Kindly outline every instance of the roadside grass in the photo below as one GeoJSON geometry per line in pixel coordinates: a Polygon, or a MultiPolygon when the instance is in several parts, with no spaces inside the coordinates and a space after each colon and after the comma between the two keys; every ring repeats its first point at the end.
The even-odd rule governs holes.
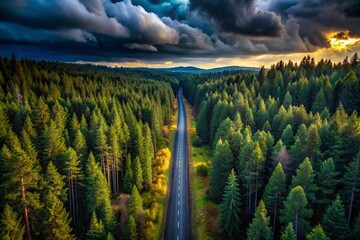
{"type": "Polygon", "coordinates": [[[189,135],[189,150],[190,172],[191,204],[192,226],[193,236],[195,240],[199,239],[200,240],[221,239],[220,231],[218,222],[219,212],[219,206],[207,199],[207,192],[209,184],[208,181],[208,176],[205,176],[198,171],[199,166],[203,165],[207,170],[211,162],[211,150],[208,145],[196,146],[193,144],[193,140],[197,138],[196,131],[196,121],[191,106],[185,100],[185,107],[186,105],[189,135]]]}

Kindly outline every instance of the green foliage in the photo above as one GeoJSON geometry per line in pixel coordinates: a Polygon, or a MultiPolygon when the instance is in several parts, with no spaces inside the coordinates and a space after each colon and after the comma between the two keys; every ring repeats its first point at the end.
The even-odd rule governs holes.
{"type": "Polygon", "coordinates": [[[292,181],[292,187],[301,186],[305,193],[307,198],[312,203],[314,203],[316,199],[315,194],[316,190],[317,192],[317,187],[314,182],[315,173],[314,172],[310,161],[309,158],[305,158],[305,160],[301,163],[296,171],[296,176],[293,176],[292,181]]]}
{"type": "Polygon", "coordinates": [[[220,206],[220,220],[221,232],[229,239],[235,239],[240,230],[239,226],[241,222],[240,217],[241,198],[236,175],[234,170],[232,169],[229,175],[224,191],[223,196],[223,200],[220,206]]]}
{"type": "Polygon", "coordinates": [[[131,216],[135,216],[143,211],[143,202],[142,198],[137,189],[136,186],[133,186],[130,198],[129,207],[129,213],[131,216]]]}
{"type": "Polygon", "coordinates": [[[281,139],[287,148],[287,149],[291,149],[290,148],[293,143],[294,139],[293,132],[292,128],[290,124],[288,124],[282,133],[281,138],[281,139]]]}
{"type": "Polygon", "coordinates": [[[292,222],[289,222],[287,225],[287,226],[281,236],[281,240],[295,240],[297,239],[293,226],[292,222]]]}
{"type": "Polygon", "coordinates": [[[262,199],[259,203],[258,207],[256,209],[254,217],[251,222],[247,231],[247,239],[252,240],[271,240],[272,238],[272,231],[269,225],[270,223],[270,217],[267,216],[267,212],[265,207],[265,203],[262,199]]]}
{"type": "Polygon", "coordinates": [[[278,163],[278,164],[272,174],[266,186],[263,194],[263,198],[266,206],[269,211],[270,214],[272,214],[272,226],[274,231],[276,230],[275,229],[277,218],[278,213],[282,206],[283,201],[285,197],[286,189],[286,180],[284,171],[283,171],[281,163],[278,163]]]}
{"type": "Polygon", "coordinates": [[[309,220],[312,214],[312,210],[307,207],[308,203],[305,192],[301,186],[297,186],[291,190],[287,198],[284,203],[284,208],[280,212],[280,221],[284,224],[291,222],[293,223],[296,235],[299,236],[303,236],[307,231],[309,227],[309,220]]]}
{"type": "Polygon", "coordinates": [[[336,171],[334,162],[332,158],[329,158],[321,163],[319,172],[316,177],[317,183],[320,193],[320,197],[318,198],[318,202],[327,206],[331,201],[334,197],[334,193],[337,185],[339,181],[338,182],[337,177],[340,173],[336,171]]]}
{"type": "Polygon", "coordinates": [[[6,240],[22,240],[24,236],[25,230],[25,228],[22,223],[22,220],[18,217],[17,213],[13,211],[11,207],[9,205],[5,205],[3,213],[1,216],[0,235],[1,239],[6,240]]]}
{"type": "Polygon", "coordinates": [[[56,197],[63,201],[66,201],[67,197],[67,190],[65,187],[64,179],[67,177],[61,175],[57,170],[56,166],[51,162],[50,161],[47,167],[46,173],[44,177],[45,183],[45,190],[48,194],[52,194],[56,197]]]}
{"type": "Polygon", "coordinates": [[[130,215],[127,227],[127,231],[128,237],[126,237],[130,240],[137,240],[138,238],[137,226],[136,225],[135,219],[132,215],[131,217],[130,215]]]}
{"type": "Polygon", "coordinates": [[[309,240],[330,240],[326,235],[321,226],[322,225],[316,225],[318,226],[314,227],[310,233],[306,235],[306,239],[309,240]]]}
{"type": "Polygon", "coordinates": [[[217,144],[215,149],[215,153],[213,159],[209,175],[209,182],[210,186],[209,197],[217,202],[220,202],[219,192],[222,192],[226,184],[226,180],[231,170],[231,166],[233,161],[233,156],[231,151],[230,146],[228,141],[224,141],[224,142],[220,139],[217,144]]]}
{"type": "Polygon", "coordinates": [[[349,212],[348,217],[348,223],[350,222],[354,206],[354,203],[359,201],[360,197],[360,194],[358,189],[360,188],[360,151],[353,159],[345,169],[345,173],[343,178],[344,188],[343,194],[345,197],[345,201],[349,204],[348,211],[349,212]]]}
{"type": "Polygon", "coordinates": [[[124,191],[127,193],[131,193],[131,191],[133,187],[134,183],[134,179],[131,161],[131,159],[130,155],[128,155],[126,164],[124,180],[124,191]]]}
{"type": "Polygon", "coordinates": [[[86,236],[88,240],[100,240],[104,239],[106,233],[105,232],[104,226],[101,220],[98,219],[95,212],[93,212],[89,227],[89,228],[87,231],[86,236]]]}
{"type": "Polygon", "coordinates": [[[134,161],[133,167],[134,177],[135,184],[138,190],[141,191],[143,187],[143,183],[142,168],[140,161],[140,158],[137,156],[134,161]]]}
{"type": "Polygon", "coordinates": [[[321,223],[322,226],[328,237],[329,235],[330,239],[338,239],[340,240],[345,239],[349,239],[351,234],[351,231],[346,219],[344,207],[338,195],[337,197],[334,201],[326,210],[323,216],[321,223]]]}
{"type": "Polygon", "coordinates": [[[46,201],[43,218],[44,220],[44,234],[47,239],[76,239],[72,233],[72,229],[70,226],[71,219],[69,219],[69,215],[66,210],[61,201],[55,195],[50,192],[47,196],[46,201]]]}
{"type": "Polygon", "coordinates": [[[95,159],[92,153],[90,153],[88,159],[85,180],[85,201],[86,199],[87,212],[89,216],[95,211],[96,214],[102,221],[104,223],[107,230],[112,230],[114,226],[115,222],[115,217],[111,205],[110,195],[110,191],[109,186],[103,173],[98,165],[95,161],[95,159]]]}

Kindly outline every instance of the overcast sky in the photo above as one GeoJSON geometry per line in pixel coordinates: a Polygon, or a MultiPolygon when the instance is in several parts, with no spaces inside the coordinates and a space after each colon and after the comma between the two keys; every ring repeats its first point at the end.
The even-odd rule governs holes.
{"type": "Polygon", "coordinates": [[[297,61],[309,54],[319,60],[323,58],[331,58],[336,61],[342,60],[346,55],[350,56],[360,49],[360,0],[167,0],[126,0],[122,1],[114,0],[0,0],[0,54],[4,56],[15,52],[16,56],[40,60],[51,60],[75,62],[91,62],[116,66],[136,66],[169,67],[181,65],[192,65],[207,68],[228,65],[254,66],[269,65],[280,59],[297,61]]]}

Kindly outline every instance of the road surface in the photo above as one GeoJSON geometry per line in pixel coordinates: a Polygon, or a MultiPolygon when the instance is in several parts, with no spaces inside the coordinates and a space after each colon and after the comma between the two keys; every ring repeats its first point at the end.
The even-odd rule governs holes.
{"type": "Polygon", "coordinates": [[[183,101],[182,100],[182,89],[180,89],[177,94],[178,104],[178,114],[177,131],[175,139],[171,177],[171,183],[166,222],[165,229],[165,239],[172,240],[185,240],[190,239],[190,224],[189,197],[189,178],[188,174],[187,143],[187,139],[186,114],[183,101]]]}

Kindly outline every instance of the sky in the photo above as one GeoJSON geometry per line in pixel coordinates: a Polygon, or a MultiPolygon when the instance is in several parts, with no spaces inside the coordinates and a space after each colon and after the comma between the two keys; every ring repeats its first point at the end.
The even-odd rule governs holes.
{"type": "Polygon", "coordinates": [[[18,58],[99,64],[111,66],[138,67],[158,67],[193,66],[209,68],[233,65],[242,66],[267,67],[280,60],[291,60],[297,62],[307,55],[314,57],[318,62],[321,58],[329,58],[335,62],[341,61],[347,56],[351,57],[356,51],[360,53],[360,0],[166,0],[14,0],[0,0],[0,55],[9,56],[13,51],[18,58]]]}

